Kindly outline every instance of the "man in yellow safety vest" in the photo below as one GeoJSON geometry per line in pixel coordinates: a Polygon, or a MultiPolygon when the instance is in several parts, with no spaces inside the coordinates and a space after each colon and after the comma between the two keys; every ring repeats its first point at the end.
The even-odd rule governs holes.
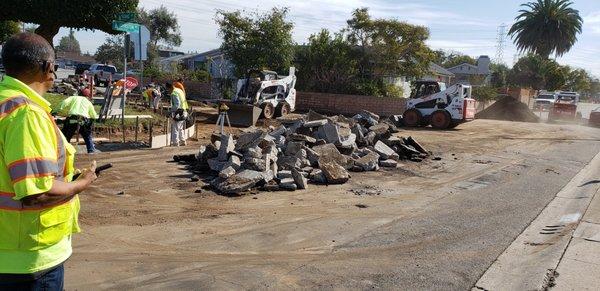
{"type": "Polygon", "coordinates": [[[166,83],[166,87],[167,91],[171,98],[171,114],[173,119],[172,123],[171,132],[171,146],[175,146],[186,145],[185,128],[185,122],[188,116],[188,110],[189,108],[184,91],[178,88],[174,87],[174,85],[170,83],[166,83]]]}
{"type": "MultiPolygon", "coordinates": [[[[62,131],[65,136],[67,141],[70,141],[77,131],[81,135],[85,142],[88,153],[94,153],[98,152],[95,148],[93,140],[93,128],[94,120],[98,118],[98,116],[92,103],[89,101],[88,96],[80,96],[73,94],[60,102],[56,109],[54,108],[53,113],[66,117],[62,130],[62,131]]],[[[81,93],[84,95],[89,94],[89,90],[81,93]]]]}
{"type": "Polygon", "coordinates": [[[63,290],[64,272],[63,262],[72,254],[71,234],[81,231],[78,224],[79,201],[77,194],[88,188],[96,178],[94,161],[89,169],[84,169],[78,179],[72,181],[74,170],[74,149],[66,140],[54,122],[49,104],[42,96],[53,84],[55,77],[55,57],[53,49],[43,37],[30,33],[20,33],[5,42],[1,55],[6,74],[0,84],[0,175],[0,290],[63,290]]]}

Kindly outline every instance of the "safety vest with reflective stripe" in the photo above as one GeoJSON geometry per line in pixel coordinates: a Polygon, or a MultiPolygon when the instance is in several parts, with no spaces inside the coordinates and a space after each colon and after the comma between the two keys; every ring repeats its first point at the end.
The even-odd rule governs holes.
{"type": "Polygon", "coordinates": [[[143,91],[142,95],[147,102],[151,101],[154,96],[154,89],[150,88],[144,91],[143,91]]]}
{"type": "MultiPolygon", "coordinates": [[[[18,84],[11,77],[8,83],[6,79],[0,84],[0,154],[4,157],[0,161],[0,255],[7,251],[40,251],[61,242],[68,234],[81,231],[78,224],[79,200],[76,195],[63,201],[43,206],[28,206],[20,201],[25,197],[46,192],[50,189],[54,180],[71,181],[74,170],[73,164],[75,150],[65,139],[48,111],[21,91],[8,85],[18,84]],[[14,161],[13,157],[21,157],[14,161]]],[[[37,266],[27,266],[33,270],[37,266]]]]}
{"type": "Polygon", "coordinates": [[[173,91],[173,95],[176,95],[180,102],[181,106],[182,109],[186,110],[190,109],[189,108],[186,98],[186,95],[184,91],[178,88],[174,88],[173,91]]]}

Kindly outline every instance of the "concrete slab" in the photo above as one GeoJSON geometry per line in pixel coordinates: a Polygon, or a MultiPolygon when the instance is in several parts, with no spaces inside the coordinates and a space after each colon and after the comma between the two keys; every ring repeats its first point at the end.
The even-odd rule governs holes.
{"type": "MultiPolygon", "coordinates": [[[[599,265],[598,268],[600,268],[600,242],[590,241],[583,238],[573,238],[562,259],[571,259],[594,264],[599,265]]],[[[569,270],[563,268],[563,273],[565,273],[569,270]]],[[[559,270],[563,262],[559,263],[559,270]]]]}
{"type": "MultiPolygon", "coordinates": [[[[600,224],[590,223],[586,222],[582,222],[577,228],[574,233],[573,236],[575,238],[579,238],[584,239],[590,241],[600,242],[600,224]]],[[[599,262],[600,264],[600,259],[599,262]]]]}
{"type": "Polygon", "coordinates": [[[600,224],[600,193],[597,193],[595,199],[593,199],[588,208],[588,209],[585,214],[583,220],[587,222],[593,223],[600,224]]]}
{"type": "MultiPolygon", "coordinates": [[[[555,285],[551,290],[598,290],[598,286],[600,286],[600,265],[596,263],[592,263],[568,258],[564,258],[561,262],[557,270],[559,275],[555,280],[555,285]]],[[[595,244],[600,245],[600,243],[590,243],[591,244],[595,244]]],[[[599,247],[596,251],[600,250],[599,247]]]]}

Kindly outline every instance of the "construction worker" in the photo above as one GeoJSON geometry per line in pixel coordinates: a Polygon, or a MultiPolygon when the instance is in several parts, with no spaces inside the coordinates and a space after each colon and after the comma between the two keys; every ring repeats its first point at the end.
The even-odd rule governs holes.
{"type": "Polygon", "coordinates": [[[156,88],[158,87],[154,88],[154,98],[152,104],[153,109],[154,113],[156,113],[160,107],[161,99],[162,96],[160,88],[156,88]]]}
{"type": "Polygon", "coordinates": [[[166,83],[167,92],[171,98],[171,115],[173,119],[172,123],[171,132],[171,146],[180,146],[181,144],[185,145],[187,144],[185,134],[185,122],[188,116],[188,105],[185,97],[185,93],[179,88],[175,88],[173,84],[169,83],[166,83]]]}
{"type": "Polygon", "coordinates": [[[178,78],[177,81],[174,82],[173,85],[175,88],[179,88],[180,89],[185,93],[185,88],[183,82],[183,78],[178,78]]]}
{"type": "Polygon", "coordinates": [[[79,200],[77,194],[88,188],[96,178],[94,161],[89,169],[84,169],[79,177],[73,182],[75,149],[68,143],[56,125],[50,113],[49,103],[42,96],[53,84],[55,77],[54,65],[55,55],[52,46],[41,36],[30,33],[21,33],[13,36],[4,43],[1,55],[6,74],[0,84],[0,179],[0,290],[63,290],[64,274],[63,264],[72,254],[71,234],[81,231],[78,224],[79,200]]]}
{"type": "Polygon", "coordinates": [[[149,83],[147,89],[142,92],[142,95],[148,106],[154,108],[155,112],[156,110],[156,105],[155,107],[156,97],[159,97],[159,101],[160,99],[160,93],[156,88],[155,84],[153,83],[149,83]]]}
{"type": "Polygon", "coordinates": [[[88,153],[94,153],[98,152],[95,148],[93,140],[93,128],[94,120],[98,118],[97,114],[92,103],[88,100],[90,93],[89,89],[86,88],[81,92],[83,96],[73,95],[61,101],[57,107],[53,111],[53,113],[66,117],[62,130],[68,142],[78,132],[84,139],[88,153]]]}

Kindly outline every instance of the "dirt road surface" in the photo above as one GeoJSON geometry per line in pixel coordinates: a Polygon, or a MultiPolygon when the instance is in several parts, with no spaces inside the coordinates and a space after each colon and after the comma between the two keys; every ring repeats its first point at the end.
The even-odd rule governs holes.
{"type": "MultiPolygon", "coordinates": [[[[308,190],[292,192],[267,192],[239,197],[224,197],[205,190],[195,193],[200,187],[180,165],[168,162],[173,154],[194,153],[197,146],[176,149],[142,150],[99,154],[93,157],[100,163],[112,162],[115,166],[100,178],[92,189],[81,195],[82,205],[81,220],[83,232],[74,236],[74,254],[66,264],[66,290],[110,289],[179,290],[217,289],[364,288],[435,289],[469,289],[504,250],[539,213],[554,196],[600,149],[600,129],[571,125],[534,124],[483,120],[477,120],[450,131],[404,130],[398,135],[413,136],[443,160],[419,163],[405,162],[400,169],[352,174],[352,179],[346,185],[326,186],[310,185],[308,190]]],[[[80,165],[87,163],[89,156],[78,156],[80,165]]]]}

